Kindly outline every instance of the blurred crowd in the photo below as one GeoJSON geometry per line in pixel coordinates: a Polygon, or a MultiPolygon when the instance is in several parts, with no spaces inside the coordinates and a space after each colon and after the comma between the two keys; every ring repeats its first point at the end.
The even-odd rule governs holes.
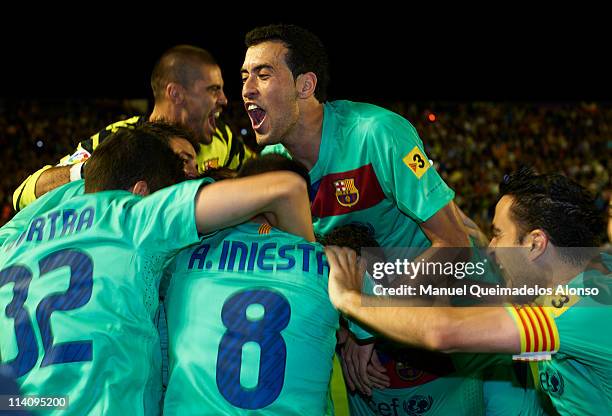
{"type": "MultiPolygon", "coordinates": [[[[524,165],[533,167],[540,172],[560,172],[576,180],[596,195],[603,209],[610,197],[610,163],[612,151],[612,103],[500,103],[486,102],[464,103],[434,103],[378,102],[382,106],[388,108],[405,117],[414,125],[424,143],[426,152],[444,179],[455,190],[457,204],[486,231],[492,217],[491,207],[494,205],[499,183],[504,175],[524,165]]],[[[72,152],[77,143],[111,123],[147,111],[146,101],[90,100],[48,100],[0,101],[0,227],[12,217],[12,193],[27,176],[46,164],[55,164],[60,157],[72,152]]],[[[248,119],[241,103],[234,103],[222,115],[246,143],[257,150],[248,119]]]]}
{"type": "Polygon", "coordinates": [[[529,166],[542,173],[551,172],[561,173],[577,181],[595,194],[602,209],[609,199],[611,190],[610,167],[612,148],[612,103],[506,103],[479,102],[473,103],[420,104],[388,103],[388,107],[411,121],[419,133],[428,155],[433,161],[444,179],[455,190],[457,204],[484,229],[488,227],[493,215],[492,208],[495,204],[498,186],[504,175],[524,166],[529,166]]]}

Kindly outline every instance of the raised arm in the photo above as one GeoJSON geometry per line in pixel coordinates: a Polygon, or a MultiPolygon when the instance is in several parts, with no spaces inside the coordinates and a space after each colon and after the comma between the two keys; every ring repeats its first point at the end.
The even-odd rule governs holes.
{"type": "MultiPolygon", "coordinates": [[[[54,189],[71,181],[71,168],[78,164],[77,169],[73,171],[73,180],[80,179],[82,163],[90,156],[93,151],[93,138],[98,136],[98,134],[90,138],[79,143],[74,153],[66,156],[61,159],[55,167],[47,165],[28,177],[17,189],[14,193],[13,198],[13,206],[16,211],[21,210],[41,196],[54,189]]],[[[97,139],[95,144],[97,145],[97,139]]]]}
{"type": "MultiPolygon", "coordinates": [[[[41,176],[47,171],[54,168],[50,165],[45,166],[26,178],[13,193],[13,207],[15,211],[19,211],[37,199],[42,193],[37,193],[36,190],[37,183],[41,176]]],[[[67,179],[64,183],[67,183],[67,179]]],[[[61,184],[56,185],[60,186],[61,184]]]]}
{"type": "MultiPolygon", "coordinates": [[[[141,118],[137,116],[126,120],[119,121],[108,126],[87,139],[80,142],[73,153],[65,156],[54,167],[50,165],[45,166],[26,178],[16,190],[13,195],[13,206],[16,211],[20,210],[31,203],[44,194],[60,186],[67,183],[71,180],[71,167],[87,160],[91,155],[96,147],[108,136],[119,127],[123,127],[137,124],[141,118]]],[[[73,179],[80,179],[80,169],[74,169],[72,176],[73,179]]]]}
{"type": "Polygon", "coordinates": [[[287,232],[301,236],[310,241],[314,241],[314,235],[311,218],[309,201],[304,180],[298,175],[292,172],[278,171],[236,179],[230,179],[211,184],[201,189],[196,197],[196,222],[199,233],[207,233],[246,221],[260,213],[274,214],[278,228],[287,232]]]}

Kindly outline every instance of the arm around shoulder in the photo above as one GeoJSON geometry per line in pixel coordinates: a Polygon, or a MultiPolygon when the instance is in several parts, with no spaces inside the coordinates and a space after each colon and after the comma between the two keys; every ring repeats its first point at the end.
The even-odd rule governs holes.
{"type": "Polygon", "coordinates": [[[274,216],[280,229],[303,237],[310,241],[314,241],[308,196],[304,180],[297,174],[283,171],[266,173],[237,179],[230,179],[211,184],[201,189],[196,197],[196,222],[199,233],[207,233],[244,222],[261,213],[267,213],[274,216]]]}

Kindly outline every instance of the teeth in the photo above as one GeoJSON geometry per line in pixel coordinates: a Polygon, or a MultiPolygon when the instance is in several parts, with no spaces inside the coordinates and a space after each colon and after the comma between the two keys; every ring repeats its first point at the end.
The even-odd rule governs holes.
{"type": "Polygon", "coordinates": [[[259,108],[258,106],[254,104],[250,104],[247,109],[247,110],[251,111],[250,110],[258,109],[259,108]]]}
{"type": "Polygon", "coordinates": [[[216,112],[213,114],[215,119],[218,119],[220,116],[221,112],[219,111],[217,112],[216,112]]]}

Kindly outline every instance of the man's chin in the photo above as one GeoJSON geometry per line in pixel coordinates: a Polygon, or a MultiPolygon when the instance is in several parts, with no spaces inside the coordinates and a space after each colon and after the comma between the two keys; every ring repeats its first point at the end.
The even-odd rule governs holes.
{"type": "Polygon", "coordinates": [[[255,131],[255,136],[257,144],[261,147],[262,147],[279,143],[279,140],[274,140],[272,136],[268,133],[264,134],[260,134],[255,131]]]}
{"type": "MultiPolygon", "coordinates": [[[[204,132],[203,133],[198,136],[200,137],[197,137],[199,143],[201,143],[207,145],[211,143],[212,143],[213,138],[213,134],[212,133],[204,132]]],[[[197,151],[199,149],[196,149],[196,153],[197,151]]]]}

